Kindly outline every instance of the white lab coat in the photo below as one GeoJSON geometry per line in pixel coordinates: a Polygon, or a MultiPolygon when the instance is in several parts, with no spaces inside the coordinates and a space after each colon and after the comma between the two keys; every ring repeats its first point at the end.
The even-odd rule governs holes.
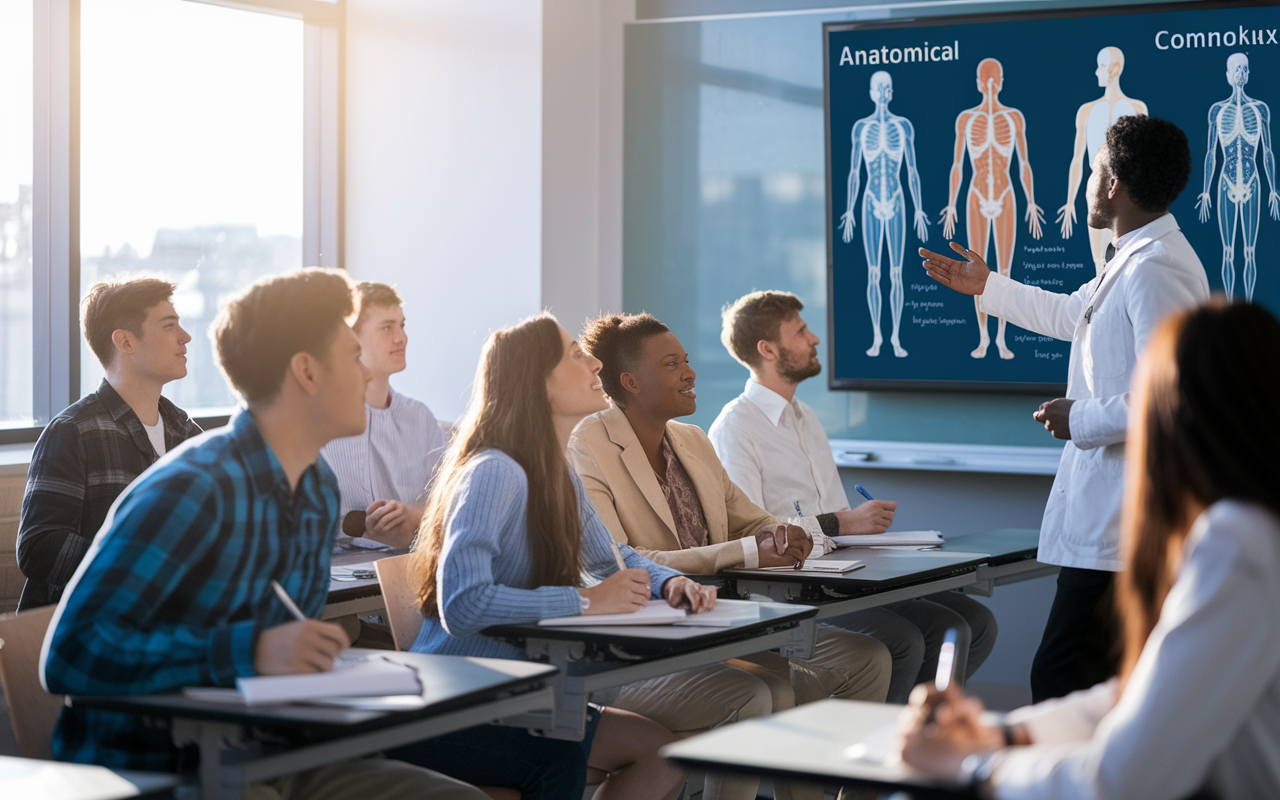
{"type": "Polygon", "coordinates": [[[1210,297],[1204,268],[1170,213],[1121,238],[1117,251],[1104,273],[1069,295],[1027,286],[993,272],[980,298],[981,310],[1037,333],[1071,341],[1067,397],[1074,400],[1069,419],[1072,440],[1066,443],[1044,515],[1039,545],[1039,561],[1053,565],[1110,571],[1120,571],[1119,526],[1130,383],[1137,362],[1159,322],[1170,312],[1200,304],[1210,297]]]}

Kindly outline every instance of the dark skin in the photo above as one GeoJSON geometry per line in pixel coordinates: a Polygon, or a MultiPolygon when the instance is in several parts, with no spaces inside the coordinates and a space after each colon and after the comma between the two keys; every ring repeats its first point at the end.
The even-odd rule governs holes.
{"type": "MultiPolygon", "coordinates": [[[[625,393],[624,398],[614,398],[633,428],[650,465],[658,476],[666,478],[666,463],[661,454],[662,441],[665,435],[667,421],[696,413],[695,371],[691,368],[686,351],[673,333],[667,332],[647,337],[641,345],[639,354],[627,372],[621,373],[619,380],[625,393]]],[[[801,527],[780,525],[777,530],[765,530],[757,534],[761,566],[793,566],[799,570],[812,548],[812,541],[801,527]]]]}
{"type": "MultiPolygon", "coordinates": [[[[1126,187],[1111,173],[1108,148],[1104,145],[1096,154],[1086,193],[1089,226],[1096,229],[1111,229],[1113,241],[1152,222],[1167,213],[1167,209],[1156,212],[1145,211],[1133,202],[1126,187]]],[[[978,254],[952,241],[949,245],[962,259],[954,259],[920,247],[919,254],[924,260],[923,265],[930,277],[947,287],[967,295],[982,295],[991,271],[978,254]]],[[[1056,439],[1071,440],[1070,411],[1074,399],[1058,398],[1041,404],[1032,418],[1043,425],[1056,439]]]]}

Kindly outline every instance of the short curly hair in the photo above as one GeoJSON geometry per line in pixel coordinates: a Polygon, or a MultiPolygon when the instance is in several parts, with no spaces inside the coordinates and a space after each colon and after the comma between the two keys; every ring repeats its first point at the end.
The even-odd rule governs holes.
{"type": "Polygon", "coordinates": [[[620,382],[620,374],[632,370],[645,340],[653,336],[669,332],[669,328],[650,314],[643,312],[639,314],[619,314],[603,315],[586,323],[579,340],[581,348],[602,362],[602,367],[599,375],[604,391],[616,402],[621,404],[627,395],[620,382]]]}
{"type": "Polygon", "coordinates": [[[1110,172],[1126,189],[1133,202],[1144,211],[1155,213],[1166,211],[1187,185],[1192,169],[1191,155],[1186,134],[1170,121],[1144,115],[1121,117],[1107,130],[1106,137],[1110,172]]]}

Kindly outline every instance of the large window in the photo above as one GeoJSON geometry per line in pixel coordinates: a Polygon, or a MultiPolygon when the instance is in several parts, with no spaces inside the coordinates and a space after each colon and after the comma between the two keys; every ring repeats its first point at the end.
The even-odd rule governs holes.
{"type": "Polygon", "coordinates": [[[27,427],[34,424],[32,387],[33,329],[32,253],[33,118],[33,0],[0,0],[0,427],[27,427]]]}
{"type": "Polygon", "coordinates": [[[175,283],[174,304],[193,339],[188,348],[188,377],[167,385],[165,394],[196,417],[222,417],[235,403],[215,364],[206,329],[226,298],[261,276],[309,265],[340,267],[342,0],[0,0],[0,443],[33,442],[45,423],[69,404],[97,388],[104,372],[82,339],[78,323],[78,301],[94,282],[111,276],[154,275],[175,283]]]}
{"type": "MultiPolygon", "coordinates": [[[[216,366],[206,331],[223,299],[257,277],[302,266],[304,37],[302,20],[175,0],[81,0],[80,295],[98,279],[120,273],[148,272],[176,283],[175,307],[193,340],[188,346],[188,377],[167,385],[165,394],[195,416],[224,410],[234,402],[216,366]]],[[[82,340],[80,395],[96,390],[103,370],[82,340]]]]}

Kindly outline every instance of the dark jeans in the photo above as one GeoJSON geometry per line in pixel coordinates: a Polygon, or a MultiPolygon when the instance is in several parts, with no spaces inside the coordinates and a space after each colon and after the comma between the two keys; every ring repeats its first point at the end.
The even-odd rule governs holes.
{"type": "Polygon", "coordinates": [[[588,755],[601,712],[590,706],[584,739],[579,743],[530,735],[526,729],[495,725],[483,725],[387,751],[388,757],[426,768],[474,785],[500,786],[519,789],[524,800],[579,800],[585,792],[588,755]]]}
{"type": "Polygon", "coordinates": [[[1033,701],[1038,702],[1088,688],[1115,676],[1118,667],[1119,645],[1119,628],[1114,609],[1115,572],[1063,567],[1057,577],[1057,589],[1039,648],[1034,658],[1030,678],[1033,701]]]}

